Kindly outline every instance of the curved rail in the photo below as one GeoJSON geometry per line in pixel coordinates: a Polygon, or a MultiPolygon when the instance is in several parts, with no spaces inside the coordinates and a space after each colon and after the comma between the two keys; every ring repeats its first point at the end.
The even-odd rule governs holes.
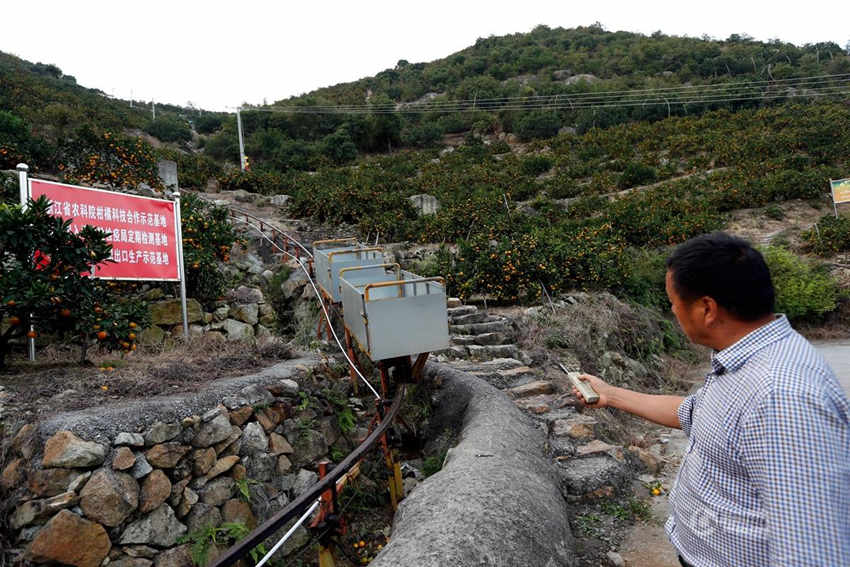
{"type": "Polygon", "coordinates": [[[356,463],[360,461],[385,432],[395,419],[405,395],[406,388],[405,384],[400,384],[389,410],[371,434],[353,451],[321,480],[286,507],[261,525],[256,528],[243,539],[238,542],[212,563],[209,567],[228,567],[233,565],[289,521],[305,511],[319,498],[321,494],[330,489],[335,490],[337,481],[349,471],[356,463]]]}
{"type": "Polygon", "coordinates": [[[213,200],[201,195],[194,193],[198,198],[212,205],[226,207],[231,217],[237,217],[241,216],[245,217],[246,221],[249,219],[254,221],[258,224],[261,231],[270,230],[276,236],[280,236],[286,241],[301,249],[308,258],[313,258],[312,252],[293,236],[269,223],[268,221],[260,218],[242,209],[231,204],[223,205],[216,205],[213,200]]]}
{"type": "MultiPolygon", "coordinates": [[[[254,229],[265,239],[284,254],[295,260],[304,272],[317,297],[338,346],[352,369],[366,384],[377,399],[377,426],[358,447],[311,488],[231,547],[212,563],[211,567],[228,567],[237,563],[261,543],[284,525],[300,515],[300,519],[263,559],[260,565],[270,559],[296,527],[306,520],[321,502],[320,497],[330,490],[336,493],[338,481],[359,465],[367,452],[380,440],[385,440],[385,432],[395,419],[405,395],[406,388],[404,384],[400,384],[388,411],[384,412],[387,402],[372,386],[349,356],[333,329],[328,311],[311,275],[311,270],[300,256],[302,251],[312,264],[313,254],[302,243],[287,233],[248,212],[228,204],[226,208],[233,219],[254,229]],[[279,238],[284,242],[278,243],[279,238]]],[[[199,196],[202,200],[211,201],[199,196]]]]}

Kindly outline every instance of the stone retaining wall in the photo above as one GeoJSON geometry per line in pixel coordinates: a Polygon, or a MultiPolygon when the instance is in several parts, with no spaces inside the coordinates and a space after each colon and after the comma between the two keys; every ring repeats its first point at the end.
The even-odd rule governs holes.
{"type": "MultiPolygon", "coordinates": [[[[187,298],[187,314],[190,338],[205,335],[223,340],[249,340],[255,338],[261,340],[270,338],[278,317],[271,303],[267,302],[261,289],[242,285],[229,292],[228,297],[216,301],[212,311],[205,311],[200,303],[195,299],[187,298]]],[[[158,345],[172,337],[183,337],[181,301],[177,298],[150,302],[151,326],[141,332],[140,339],[143,344],[158,345]]],[[[158,288],[153,291],[155,298],[162,293],[158,288]]]]}
{"type": "MultiPolygon", "coordinates": [[[[4,469],[0,480],[12,499],[9,525],[26,560],[35,563],[59,562],[80,567],[95,567],[109,563],[124,567],[187,567],[192,564],[186,535],[230,521],[252,528],[317,481],[312,465],[326,455],[339,436],[335,418],[298,406],[304,375],[318,362],[310,357],[283,362],[258,374],[215,382],[203,392],[62,414],[42,423],[25,425],[16,434],[9,448],[13,458],[4,469]],[[308,429],[299,426],[305,418],[316,427],[308,429]]],[[[303,528],[291,544],[303,543],[307,535],[303,528]]]]}

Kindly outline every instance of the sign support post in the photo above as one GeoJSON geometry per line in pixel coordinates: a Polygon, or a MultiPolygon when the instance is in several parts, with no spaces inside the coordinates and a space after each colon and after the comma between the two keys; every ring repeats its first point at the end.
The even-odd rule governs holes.
{"type": "Polygon", "coordinates": [[[186,291],[186,279],[183,254],[180,196],[179,190],[176,190],[173,195],[175,200],[175,205],[174,209],[177,240],[176,246],[178,265],[178,270],[180,281],[180,289],[181,305],[183,324],[184,337],[187,341],[189,338],[188,317],[186,291]]]}
{"type": "MultiPolygon", "coordinates": [[[[28,165],[24,163],[20,163],[16,166],[19,176],[19,188],[20,202],[23,209],[26,210],[29,197],[28,178],[28,165]]],[[[35,339],[31,337],[27,337],[28,355],[28,361],[35,361],[35,339]]],[[[32,323],[32,313],[29,316],[29,331],[34,331],[34,327],[32,323]]]]}

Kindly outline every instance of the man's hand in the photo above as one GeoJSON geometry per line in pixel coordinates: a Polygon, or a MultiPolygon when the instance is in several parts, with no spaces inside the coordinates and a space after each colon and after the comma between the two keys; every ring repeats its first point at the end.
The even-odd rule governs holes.
{"type": "Polygon", "coordinates": [[[572,389],[573,394],[587,407],[594,408],[601,408],[610,406],[610,395],[613,387],[598,377],[588,374],[580,374],[579,379],[588,383],[599,396],[599,400],[593,404],[588,404],[580,392],[574,386],[572,389]]]}
{"type": "Polygon", "coordinates": [[[582,395],[574,387],[572,390],[575,396],[587,407],[594,408],[614,407],[644,418],[659,424],[675,428],[682,428],[676,413],[678,408],[685,398],[678,396],[645,394],[610,385],[598,377],[587,374],[580,374],[579,379],[589,383],[599,396],[599,400],[593,404],[587,404],[582,395]]]}

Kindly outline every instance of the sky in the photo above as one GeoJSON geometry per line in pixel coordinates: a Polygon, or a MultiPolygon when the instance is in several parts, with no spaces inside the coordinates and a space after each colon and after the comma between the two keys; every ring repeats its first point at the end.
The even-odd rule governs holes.
{"type": "Polygon", "coordinates": [[[758,40],[778,39],[799,45],[830,40],[843,47],[850,42],[850,2],[839,0],[828,2],[717,0],[711,2],[665,1],[610,1],[526,0],[509,2],[498,0],[359,1],[241,1],[150,0],[139,2],[79,0],[69,1],[26,0],[3,12],[4,27],[0,35],[0,50],[31,61],[55,64],[80,84],[122,98],[195,106],[212,110],[229,110],[243,103],[269,103],[316,89],[376,74],[404,59],[412,63],[439,59],[473,44],[480,37],[530,31],[538,24],[567,28],[599,22],[609,31],[624,30],[649,34],[658,31],[671,35],[724,39],[733,33],[746,34],[758,40]]]}

